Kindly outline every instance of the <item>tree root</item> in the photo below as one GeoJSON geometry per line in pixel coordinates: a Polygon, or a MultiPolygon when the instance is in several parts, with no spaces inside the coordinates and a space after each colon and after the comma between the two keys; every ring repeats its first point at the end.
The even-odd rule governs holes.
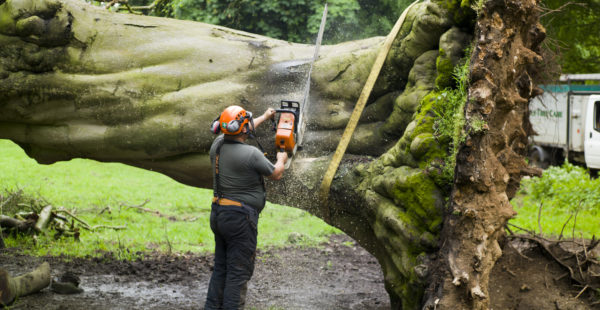
{"type": "MultiPolygon", "coordinates": [[[[567,270],[570,278],[585,288],[600,289],[600,256],[599,252],[595,250],[600,241],[593,239],[589,241],[581,240],[581,242],[574,240],[553,240],[533,235],[509,235],[508,239],[519,239],[533,242],[538,245],[557,262],[567,270]]],[[[585,291],[582,289],[579,295],[585,291]]]]}

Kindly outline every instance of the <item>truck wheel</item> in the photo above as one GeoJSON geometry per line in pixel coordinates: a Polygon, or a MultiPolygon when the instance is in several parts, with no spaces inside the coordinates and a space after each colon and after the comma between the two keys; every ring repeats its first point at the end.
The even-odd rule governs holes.
{"type": "Polygon", "coordinates": [[[542,147],[536,146],[531,149],[531,150],[529,154],[529,165],[535,167],[536,167],[543,169],[547,169],[550,164],[549,157],[548,155],[542,147]]]}

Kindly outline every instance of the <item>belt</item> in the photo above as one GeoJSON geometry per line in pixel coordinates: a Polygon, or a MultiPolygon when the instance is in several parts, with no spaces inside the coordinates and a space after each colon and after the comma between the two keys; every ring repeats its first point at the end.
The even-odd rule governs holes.
{"type": "Polygon", "coordinates": [[[217,204],[220,205],[229,205],[242,207],[242,203],[232,200],[225,198],[223,198],[213,197],[212,202],[217,204]]]}

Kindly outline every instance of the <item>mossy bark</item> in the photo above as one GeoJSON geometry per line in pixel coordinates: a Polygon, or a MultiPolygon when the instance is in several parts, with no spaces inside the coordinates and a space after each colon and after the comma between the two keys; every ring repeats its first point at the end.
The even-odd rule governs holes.
{"type": "MultiPolygon", "coordinates": [[[[300,100],[312,46],[290,43],[222,27],[191,22],[111,13],[76,0],[7,0],[0,9],[0,137],[14,140],[32,157],[44,164],[78,157],[120,162],[164,173],[183,183],[211,189],[211,168],[207,153],[213,138],[207,126],[228,105],[239,104],[256,113],[277,105],[281,99],[300,100]]],[[[396,38],[344,159],[333,182],[328,208],[322,208],[315,192],[384,39],[374,38],[322,47],[311,81],[311,102],[304,145],[282,181],[268,183],[269,200],[307,210],[346,232],[380,261],[394,309],[420,309],[426,281],[432,276],[431,263],[437,256],[446,202],[452,187],[440,176],[449,150],[449,141],[439,141],[435,129],[437,114],[436,84],[448,86],[450,68],[456,65],[470,39],[469,27],[456,28],[456,13],[443,1],[424,1],[413,8],[396,38]]],[[[258,140],[274,155],[273,135],[267,128],[258,131],[258,140]]]]}

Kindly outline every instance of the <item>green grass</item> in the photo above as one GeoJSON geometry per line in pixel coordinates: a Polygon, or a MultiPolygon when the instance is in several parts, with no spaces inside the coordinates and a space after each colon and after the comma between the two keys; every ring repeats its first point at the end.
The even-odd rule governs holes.
{"type": "MultiPolygon", "coordinates": [[[[44,198],[54,206],[74,210],[77,215],[92,225],[127,226],[125,230],[106,229],[94,232],[82,230],[80,242],[74,242],[72,238],[64,238],[57,241],[51,236],[40,235],[35,245],[31,236],[6,237],[7,246],[20,247],[29,253],[39,255],[97,256],[106,251],[112,252],[119,258],[129,259],[150,251],[173,252],[211,252],[215,246],[209,223],[211,191],[183,185],[161,174],[116,163],[102,163],[90,160],[79,159],[47,165],[40,165],[30,158],[15,144],[6,140],[0,140],[0,188],[7,192],[22,189],[26,195],[44,198]],[[176,217],[176,221],[146,213],[141,213],[127,206],[142,204],[146,200],[145,208],[156,210],[165,215],[176,217]]],[[[303,210],[267,203],[259,222],[258,248],[286,245],[289,234],[294,233],[302,236],[296,245],[314,245],[326,240],[328,235],[341,232],[303,210]]]]}
{"type": "MultiPolygon", "coordinates": [[[[564,224],[567,223],[563,232],[563,238],[573,238],[573,227],[574,229],[574,238],[581,238],[581,236],[590,240],[593,236],[600,237],[600,217],[597,211],[585,210],[579,212],[575,223],[574,218],[574,214],[563,210],[558,210],[550,206],[546,206],[542,208],[540,220],[543,235],[557,238],[560,234],[564,224]],[[570,220],[569,219],[570,215],[573,215],[570,220]]],[[[539,204],[523,204],[524,194],[520,194],[511,201],[517,213],[516,217],[509,222],[513,224],[539,234],[538,221],[539,204]]],[[[517,228],[511,227],[511,231],[520,232],[517,228]]]]}

